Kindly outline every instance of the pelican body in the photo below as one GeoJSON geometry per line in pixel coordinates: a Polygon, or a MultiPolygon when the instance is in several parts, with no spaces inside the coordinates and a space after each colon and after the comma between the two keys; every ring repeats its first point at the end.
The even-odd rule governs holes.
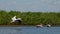
{"type": "Polygon", "coordinates": [[[11,23],[21,22],[20,23],[22,22],[21,18],[17,18],[17,20],[15,15],[12,19],[11,23]]]}

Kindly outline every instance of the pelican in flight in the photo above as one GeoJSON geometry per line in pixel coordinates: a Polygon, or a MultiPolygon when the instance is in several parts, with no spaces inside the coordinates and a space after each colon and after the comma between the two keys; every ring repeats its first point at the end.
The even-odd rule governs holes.
{"type": "Polygon", "coordinates": [[[16,18],[16,17],[15,15],[12,19],[11,23],[17,22],[21,22],[23,20],[20,18],[16,18]]]}

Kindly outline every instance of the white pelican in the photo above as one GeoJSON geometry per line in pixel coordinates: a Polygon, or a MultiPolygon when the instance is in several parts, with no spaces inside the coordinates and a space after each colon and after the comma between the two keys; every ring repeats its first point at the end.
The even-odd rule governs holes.
{"type": "Polygon", "coordinates": [[[47,27],[51,27],[50,23],[49,25],[48,23],[47,27]]]}
{"type": "Polygon", "coordinates": [[[17,18],[17,20],[15,15],[12,19],[11,23],[16,22],[21,22],[23,20],[21,18],[17,18]]]}
{"type": "Polygon", "coordinates": [[[43,25],[41,24],[39,25],[35,25],[38,27],[43,27],[43,25]]]}

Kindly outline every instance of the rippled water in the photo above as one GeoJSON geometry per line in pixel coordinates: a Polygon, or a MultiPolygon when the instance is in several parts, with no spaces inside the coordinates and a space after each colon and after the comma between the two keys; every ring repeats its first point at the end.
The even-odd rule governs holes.
{"type": "Polygon", "coordinates": [[[39,28],[32,26],[22,26],[18,27],[0,27],[0,34],[60,34],[60,27],[37,27],[39,28]]]}

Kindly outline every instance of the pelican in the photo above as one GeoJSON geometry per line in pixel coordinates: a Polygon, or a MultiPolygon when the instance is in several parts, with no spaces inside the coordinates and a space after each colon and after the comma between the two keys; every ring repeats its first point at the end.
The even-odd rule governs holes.
{"type": "Polygon", "coordinates": [[[17,20],[15,15],[12,19],[11,23],[16,22],[21,22],[23,20],[21,18],[17,18],[17,20]]]}
{"type": "Polygon", "coordinates": [[[49,25],[48,23],[47,27],[51,27],[50,23],[49,25]]]}
{"type": "Polygon", "coordinates": [[[39,25],[35,25],[38,27],[43,27],[43,25],[41,24],[39,25]]]}

